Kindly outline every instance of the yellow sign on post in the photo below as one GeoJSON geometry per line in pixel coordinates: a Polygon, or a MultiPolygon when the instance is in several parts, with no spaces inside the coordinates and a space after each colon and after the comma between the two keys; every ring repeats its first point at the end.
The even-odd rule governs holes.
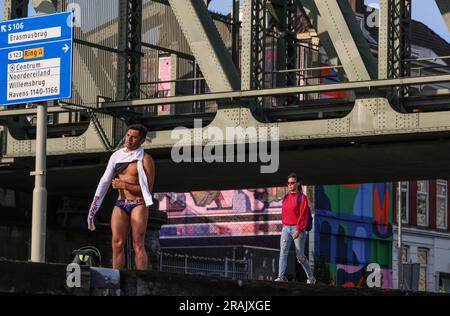
{"type": "Polygon", "coordinates": [[[39,47],[41,48],[37,48],[29,49],[24,51],[24,59],[32,59],[37,58],[44,57],[44,47],[39,47]]]}

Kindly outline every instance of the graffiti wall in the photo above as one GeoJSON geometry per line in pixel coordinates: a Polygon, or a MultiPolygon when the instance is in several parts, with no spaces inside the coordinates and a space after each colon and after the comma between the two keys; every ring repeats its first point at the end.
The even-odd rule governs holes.
{"type": "MultiPolygon", "coordinates": [[[[336,285],[356,287],[364,286],[367,275],[366,269],[369,264],[376,263],[381,266],[381,287],[392,288],[392,245],[393,241],[392,224],[392,185],[387,183],[376,184],[366,184],[322,186],[315,186],[314,193],[315,218],[314,223],[314,254],[317,258],[322,255],[329,268],[336,285]]],[[[279,235],[281,231],[281,201],[286,192],[286,188],[262,188],[249,190],[203,191],[180,193],[160,193],[156,195],[160,203],[160,209],[168,213],[168,223],[161,228],[161,239],[209,238],[247,236],[271,236],[279,235]]]]}
{"type": "Polygon", "coordinates": [[[281,207],[282,199],[286,192],[286,188],[263,188],[261,189],[213,191],[201,191],[182,193],[160,193],[156,195],[160,203],[160,210],[168,212],[168,224],[163,226],[161,230],[161,239],[178,238],[207,237],[249,236],[262,235],[275,235],[281,233],[281,207]]]}
{"type": "Polygon", "coordinates": [[[370,263],[378,263],[381,268],[381,287],[386,288],[392,288],[392,240],[393,236],[392,227],[392,185],[387,183],[371,184],[340,185],[326,186],[315,186],[315,215],[314,254],[317,258],[321,255],[328,264],[335,284],[344,286],[361,287],[365,285],[366,269],[370,263]]]}

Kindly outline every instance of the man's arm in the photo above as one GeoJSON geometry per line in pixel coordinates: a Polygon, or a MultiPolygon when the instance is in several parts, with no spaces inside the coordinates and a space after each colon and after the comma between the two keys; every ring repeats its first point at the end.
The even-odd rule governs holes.
{"type": "Polygon", "coordinates": [[[141,191],[141,188],[139,184],[137,184],[129,183],[119,179],[113,179],[111,183],[112,183],[113,188],[119,190],[126,190],[136,195],[139,195],[141,191]]]}
{"type": "Polygon", "coordinates": [[[155,177],[155,167],[154,162],[152,158],[149,154],[145,154],[143,164],[144,170],[147,176],[147,179],[148,187],[151,193],[153,192],[155,177]]]}
{"type": "Polygon", "coordinates": [[[89,230],[95,230],[94,218],[99,209],[108,190],[112,179],[114,175],[114,168],[115,166],[114,153],[110,158],[106,169],[98,185],[92,202],[90,208],[88,212],[88,216],[87,221],[89,230]]]}

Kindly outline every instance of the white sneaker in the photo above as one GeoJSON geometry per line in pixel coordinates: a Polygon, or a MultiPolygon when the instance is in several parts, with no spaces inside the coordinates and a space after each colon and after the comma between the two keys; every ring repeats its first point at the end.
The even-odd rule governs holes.
{"type": "Polygon", "coordinates": [[[316,282],[316,281],[315,277],[312,277],[307,280],[307,284],[315,284],[316,282]]]}
{"type": "Polygon", "coordinates": [[[278,277],[279,278],[277,278],[273,281],[278,282],[287,282],[287,281],[284,277],[283,279],[278,277]]]}

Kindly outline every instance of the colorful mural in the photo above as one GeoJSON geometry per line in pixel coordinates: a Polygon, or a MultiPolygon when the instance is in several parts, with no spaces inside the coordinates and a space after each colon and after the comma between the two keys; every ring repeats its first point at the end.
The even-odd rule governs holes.
{"type": "Polygon", "coordinates": [[[163,226],[161,230],[161,238],[219,237],[230,236],[248,236],[281,234],[281,207],[282,199],[286,193],[286,188],[266,188],[243,190],[205,191],[199,191],[183,193],[157,193],[156,197],[160,203],[160,210],[168,212],[168,224],[163,226]],[[196,219],[201,218],[201,222],[189,223],[190,218],[196,219]]]}
{"type": "Polygon", "coordinates": [[[282,229],[280,220],[274,221],[262,221],[234,222],[219,223],[215,222],[204,224],[192,224],[164,225],[161,231],[161,238],[164,239],[176,238],[221,237],[236,237],[266,235],[279,235],[282,229]]]}
{"type": "Polygon", "coordinates": [[[378,263],[381,268],[381,287],[386,288],[392,288],[392,196],[392,185],[387,183],[371,184],[339,185],[327,186],[316,186],[315,190],[314,253],[316,257],[322,255],[328,264],[336,285],[355,287],[361,287],[365,285],[366,266],[371,263],[378,263]]]}
{"type": "MultiPolygon", "coordinates": [[[[315,187],[314,253],[317,259],[321,254],[329,266],[335,285],[358,287],[365,286],[366,268],[371,263],[378,263],[381,268],[381,287],[392,288],[392,219],[392,185],[387,183],[362,184],[315,187]]],[[[249,190],[204,191],[181,193],[160,193],[156,195],[160,203],[160,209],[168,213],[168,223],[161,228],[161,239],[190,238],[207,238],[268,235],[279,235],[281,231],[281,201],[286,192],[286,188],[262,188],[249,190]]]]}

